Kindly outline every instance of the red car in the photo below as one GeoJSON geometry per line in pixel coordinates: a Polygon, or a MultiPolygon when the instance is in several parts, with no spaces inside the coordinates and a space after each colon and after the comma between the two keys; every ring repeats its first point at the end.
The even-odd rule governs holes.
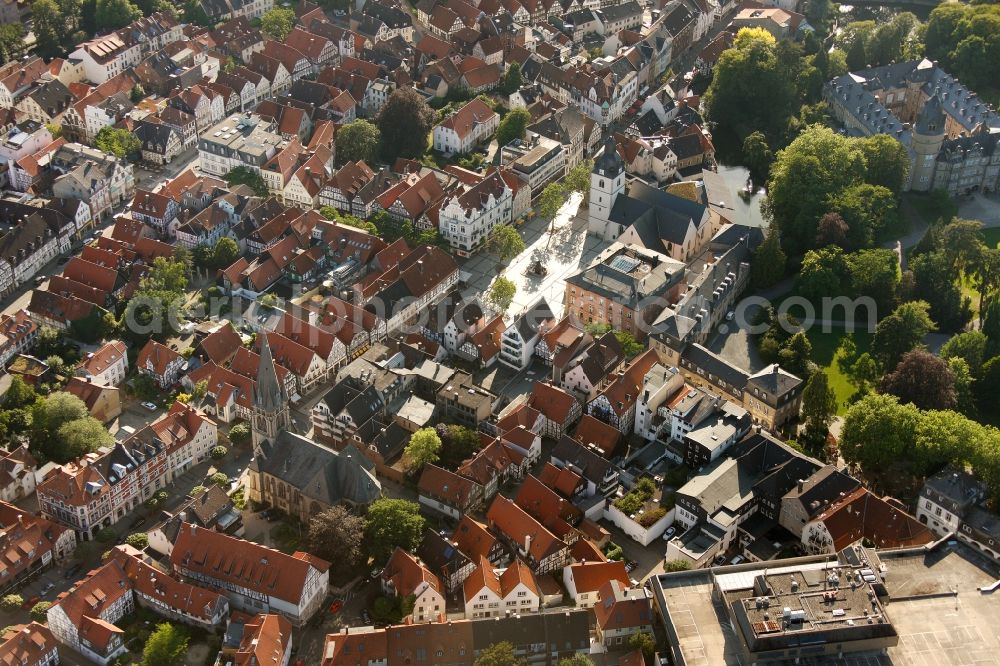
{"type": "Polygon", "coordinates": [[[333,614],[339,613],[342,610],[344,603],[342,600],[338,599],[333,602],[329,608],[330,613],[333,614]]]}

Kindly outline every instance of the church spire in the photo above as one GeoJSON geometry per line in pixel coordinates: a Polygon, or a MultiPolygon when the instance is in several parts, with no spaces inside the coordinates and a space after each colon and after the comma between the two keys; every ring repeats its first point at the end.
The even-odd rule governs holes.
{"type": "Polygon", "coordinates": [[[260,332],[261,340],[261,351],[254,399],[255,407],[267,413],[273,413],[282,407],[287,401],[283,385],[279,382],[266,331],[260,332]]]}

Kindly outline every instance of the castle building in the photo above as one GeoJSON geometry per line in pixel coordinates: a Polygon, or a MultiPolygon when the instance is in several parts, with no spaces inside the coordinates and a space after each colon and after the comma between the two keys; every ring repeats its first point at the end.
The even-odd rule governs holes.
{"type": "Polygon", "coordinates": [[[850,135],[859,136],[886,134],[894,137],[906,147],[912,164],[906,189],[917,191],[944,190],[954,195],[977,191],[996,192],[1000,185],[1000,115],[986,102],[935,63],[926,59],[891,64],[842,75],[825,84],[824,96],[834,116],[843,124],[850,135]]]}

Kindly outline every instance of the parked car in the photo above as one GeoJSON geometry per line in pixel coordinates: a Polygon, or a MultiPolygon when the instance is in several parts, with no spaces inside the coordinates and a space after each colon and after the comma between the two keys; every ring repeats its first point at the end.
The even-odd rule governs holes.
{"type": "Polygon", "coordinates": [[[721,553],[714,559],[713,564],[715,566],[720,566],[724,564],[726,560],[726,557],[724,553],[721,553]]]}
{"type": "Polygon", "coordinates": [[[663,540],[668,541],[676,534],[676,527],[672,526],[669,526],[663,535],[663,540]]]}
{"type": "Polygon", "coordinates": [[[742,555],[736,555],[730,562],[731,565],[736,565],[741,563],[745,560],[744,559],[742,555]]]}
{"type": "Polygon", "coordinates": [[[40,592],[40,596],[44,598],[56,585],[50,581],[45,584],[40,592]]]}
{"type": "Polygon", "coordinates": [[[141,403],[141,406],[150,411],[156,411],[158,408],[155,404],[151,402],[146,401],[141,403]]]}

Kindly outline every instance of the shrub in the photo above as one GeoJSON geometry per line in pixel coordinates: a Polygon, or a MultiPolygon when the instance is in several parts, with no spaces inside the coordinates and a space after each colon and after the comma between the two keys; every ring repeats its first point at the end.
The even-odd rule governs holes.
{"type": "Polygon", "coordinates": [[[40,601],[33,606],[30,612],[31,618],[36,621],[41,622],[46,621],[47,616],[47,612],[52,605],[52,602],[46,601],[40,601]]]}
{"type": "Polygon", "coordinates": [[[130,534],[126,539],[125,543],[140,550],[145,549],[148,545],[148,535],[142,532],[130,534]]]}
{"type": "Polygon", "coordinates": [[[14,611],[21,607],[24,603],[24,598],[18,594],[8,594],[0,599],[0,609],[7,611],[14,611]]]}
{"type": "Polygon", "coordinates": [[[203,493],[207,490],[206,486],[202,485],[196,485],[191,489],[190,494],[192,497],[196,497],[203,493]]]}
{"type": "Polygon", "coordinates": [[[627,515],[632,515],[642,508],[644,501],[637,495],[631,492],[615,500],[613,505],[627,515]]]}
{"type": "Polygon", "coordinates": [[[217,460],[222,459],[228,453],[228,449],[221,445],[219,445],[212,448],[210,454],[213,460],[217,460]]]}
{"type": "Polygon", "coordinates": [[[639,516],[637,520],[640,526],[647,528],[651,526],[661,519],[667,514],[667,510],[661,507],[646,512],[639,516]]]}
{"type": "Polygon", "coordinates": [[[98,541],[102,543],[111,543],[117,539],[117,533],[113,529],[109,528],[104,528],[96,533],[95,538],[98,541]]]}
{"type": "Polygon", "coordinates": [[[219,486],[225,488],[229,483],[228,476],[221,472],[217,472],[212,474],[210,478],[211,483],[219,486]]]}
{"type": "Polygon", "coordinates": [[[610,549],[606,554],[607,558],[614,561],[619,561],[623,559],[623,549],[619,546],[616,545],[614,548],[610,549]]]}
{"type": "Polygon", "coordinates": [[[689,561],[676,559],[674,560],[665,561],[664,568],[664,572],[677,572],[690,570],[691,566],[689,561]]]}

